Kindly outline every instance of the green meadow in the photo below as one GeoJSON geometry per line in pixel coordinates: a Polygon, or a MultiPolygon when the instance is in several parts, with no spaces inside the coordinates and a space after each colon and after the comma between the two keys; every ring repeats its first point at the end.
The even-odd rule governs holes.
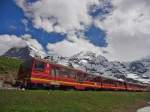
{"type": "Polygon", "coordinates": [[[147,102],[150,101],[150,93],[148,92],[125,92],[95,91],[74,91],[50,90],[24,90],[26,91],[18,90],[0,90],[0,112],[136,112],[136,109],[140,107],[148,105],[147,102]]]}

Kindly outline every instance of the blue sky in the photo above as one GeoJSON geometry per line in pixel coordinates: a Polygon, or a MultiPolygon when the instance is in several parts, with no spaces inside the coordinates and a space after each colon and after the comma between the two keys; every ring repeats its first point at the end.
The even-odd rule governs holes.
{"type": "Polygon", "coordinates": [[[150,6],[150,0],[100,0],[57,0],[57,2],[54,0],[0,0],[0,55],[12,47],[16,47],[16,44],[23,40],[23,35],[28,34],[28,36],[32,37],[32,41],[35,46],[44,49],[43,51],[47,51],[48,52],[53,51],[60,55],[72,55],[79,52],[84,51],[91,51],[95,53],[100,54],[111,60],[116,60],[127,61],[139,59],[150,55],[150,35],[149,31],[150,27],[150,12],[149,14],[150,6]],[[105,53],[102,51],[106,51],[105,53]]]}
{"type": "MultiPolygon", "coordinates": [[[[33,38],[37,39],[38,42],[42,44],[45,49],[46,49],[46,45],[49,43],[56,43],[60,41],[61,41],[66,38],[66,34],[62,33],[51,32],[47,32],[42,29],[40,29],[34,28],[32,23],[30,19],[25,17],[23,10],[17,6],[14,0],[1,0],[0,3],[0,26],[1,24],[0,31],[0,35],[5,34],[21,36],[21,35],[28,34],[32,35],[33,38]],[[25,19],[28,21],[26,27],[25,24],[23,22],[24,18],[25,19]]],[[[84,33],[87,38],[86,39],[90,41],[90,42],[96,46],[102,47],[106,47],[107,45],[107,43],[105,39],[105,32],[98,28],[94,25],[91,25],[87,27],[83,33],[84,33]]],[[[94,17],[98,15],[98,13],[101,14],[106,13],[101,10],[102,9],[98,9],[94,12],[90,14],[94,17]]]]}

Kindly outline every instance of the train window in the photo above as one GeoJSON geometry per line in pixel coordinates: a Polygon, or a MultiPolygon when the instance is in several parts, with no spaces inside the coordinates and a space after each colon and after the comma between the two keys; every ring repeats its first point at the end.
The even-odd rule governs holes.
{"type": "Polygon", "coordinates": [[[108,80],[109,85],[110,84],[113,84],[113,81],[112,80],[108,80]]]}
{"type": "Polygon", "coordinates": [[[107,80],[105,79],[102,80],[103,83],[107,83],[107,80]]]}
{"type": "Polygon", "coordinates": [[[107,79],[103,79],[103,81],[102,79],[103,83],[108,84],[114,84],[113,80],[107,79]]]}
{"type": "Polygon", "coordinates": [[[58,68],[54,67],[56,68],[52,68],[51,75],[54,76],[59,76],[63,78],[68,78],[75,79],[76,77],[77,72],[76,74],[76,72],[70,69],[66,68],[59,68],[61,67],[58,68]]]}
{"type": "Polygon", "coordinates": [[[51,75],[55,77],[59,76],[59,69],[57,68],[52,68],[51,75]]]}
{"type": "Polygon", "coordinates": [[[91,81],[93,81],[93,75],[87,75],[86,80],[91,81]]]}
{"type": "Polygon", "coordinates": [[[75,71],[71,71],[70,74],[70,78],[74,79],[76,76],[76,72],[75,71]]]}
{"type": "Polygon", "coordinates": [[[81,72],[78,72],[76,76],[76,78],[77,82],[81,82],[85,81],[86,78],[87,80],[86,76],[87,75],[81,72]]]}
{"type": "Polygon", "coordinates": [[[44,70],[44,62],[35,62],[35,64],[34,69],[37,70],[44,70]]]}
{"type": "Polygon", "coordinates": [[[53,69],[51,69],[51,75],[54,76],[55,76],[55,70],[53,69]]]}
{"type": "Polygon", "coordinates": [[[123,82],[119,82],[118,85],[123,86],[124,86],[125,83],[123,82]]]}
{"type": "Polygon", "coordinates": [[[71,71],[70,70],[65,68],[61,68],[60,71],[61,77],[67,78],[71,77],[70,76],[71,71]]]}
{"type": "Polygon", "coordinates": [[[84,80],[88,81],[86,80],[88,80],[88,76],[90,76],[88,74],[84,74],[84,80]]]}

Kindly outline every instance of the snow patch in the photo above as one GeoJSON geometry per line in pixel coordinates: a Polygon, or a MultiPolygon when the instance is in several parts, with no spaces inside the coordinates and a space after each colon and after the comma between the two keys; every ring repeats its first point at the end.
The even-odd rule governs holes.
{"type": "Polygon", "coordinates": [[[131,73],[127,74],[128,79],[129,78],[133,78],[134,79],[135,78],[136,79],[140,77],[138,75],[133,73],[131,73]]]}
{"type": "Polygon", "coordinates": [[[146,106],[148,107],[141,108],[136,111],[138,112],[150,112],[150,106],[146,106]]]}

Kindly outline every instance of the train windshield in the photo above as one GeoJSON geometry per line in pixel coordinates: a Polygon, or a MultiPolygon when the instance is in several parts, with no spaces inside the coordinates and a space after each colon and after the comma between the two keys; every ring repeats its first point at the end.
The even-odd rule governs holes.
{"type": "Polygon", "coordinates": [[[37,61],[36,63],[35,61],[35,64],[34,69],[37,70],[44,70],[44,62],[37,61]]]}

